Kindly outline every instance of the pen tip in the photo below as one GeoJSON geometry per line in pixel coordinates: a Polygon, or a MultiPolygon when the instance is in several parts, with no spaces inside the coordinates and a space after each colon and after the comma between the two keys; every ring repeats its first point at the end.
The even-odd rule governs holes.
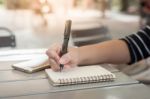
{"type": "Polygon", "coordinates": [[[60,73],[62,70],[64,65],[62,64],[60,64],[60,73]]]}

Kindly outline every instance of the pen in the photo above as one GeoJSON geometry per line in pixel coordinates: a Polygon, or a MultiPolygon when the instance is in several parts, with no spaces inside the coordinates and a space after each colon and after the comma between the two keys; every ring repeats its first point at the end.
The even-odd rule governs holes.
{"type": "MultiPolygon", "coordinates": [[[[69,38],[70,38],[71,26],[72,21],[71,20],[67,20],[65,24],[64,37],[61,51],[60,52],[60,57],[65,54],[67,53],[68,46],[69,38]]],[[[61,72],[64,66],[64,64],[60,64],[60,72],[61,72]]]]}

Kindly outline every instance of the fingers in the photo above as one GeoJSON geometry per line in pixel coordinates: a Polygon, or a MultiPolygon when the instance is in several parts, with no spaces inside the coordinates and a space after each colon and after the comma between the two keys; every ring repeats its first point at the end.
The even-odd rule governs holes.
{"type": "MultiPolygon", "coordinates": [[[[71,63],[71,58],[69,54],[68,53],[64,55],[58,60],[60,61],[57,61],[53,58],[51,57],[53,56],[50,56],[51,58],[49,58],[49,63],[51,67],[52,70],[55,71],[60,71],[60,64],[63,64],[64,66],[64,68],[70,68],[72,64],[71,63]]],[[[54,54],[54,53],[50,52],[50,55],[56,56],[54,54]]]]}
{"type": "Polygon", "coordinates": [[[60,58],[58,54],[57,55],[56,51],[52,51],[54,50],[50,51],[49,50],[45,53],[48,55],[49,59],[52,59],[56,61],[57,62],[58,62],[60,58]]]}
{"type": "Polygon", "coordinates": [[[71,61],[71,57],[69,53],[68,53],[64,55],[60,58],[59,63],[62,64],[67,64],[71,61]]]}
{"type": "Polygon", "coordinates": [[[65,54],[61,57],[59,56],[61,49],[61,45],[56,44],[52,46],[51,45],[51,49],[50,47],[46,52],[47,56],[48,54],[49,59],[49,63],[51,67],[54,71],[59,71],[60,69],[59,65],[62,64],[64,65],[64,68],[68,68],[72,67],[77,66],[78,60],[79,55],[78,57],[78,51],[74,49],[75,50],[71,49],[73,50],[69,50],[69,52],[65,54]]]}
{"type": "Polygon", "coordinates": [[[51,67],[52,70],[55,71],[60,71],[60,64],[63,64],[64,66],[64,68],[71,68],[72,64],[71,63],[71,59],[69,54],[65,54],[67,55],[62,56],[60,60],[59,61],[58,63],[55,59],[49,58],[49,63],[51,67]]]}
{"type": "Polygon", "coordinates": [[[62,56],[59,61],[60,64],[64,64],[65,69],[66,68],[69,68],[77,66],[76,56],[75,58],[72,53],[68,52],[68,53],[62,56]]]}
{"type": "Polygon", "coordinates": [[[59,56],[59,54],[61,49],[60,45],[56,44],[52,45],[46,52],[47,56],[48,54],[49,59],[54,59],[57,63],[60,57],[59,56]]]}
{"type": "Polygon", "coordinates": [[[60,59],[59,54],[61,49],[60,45],[56,44],[52,45],[46,52],[47,56],[48,54],[49,59],[49,63],[51,67],[54,71],[58,71],[59,69],[59,61],[60,59]]]}
{"type": "Polygon", "coordinates": [[[59,65],[55,60],[51,59],[49,59],[49,63],[51,67],[52,70],[55,71],[59,71],[60,69],[59,65]]]}

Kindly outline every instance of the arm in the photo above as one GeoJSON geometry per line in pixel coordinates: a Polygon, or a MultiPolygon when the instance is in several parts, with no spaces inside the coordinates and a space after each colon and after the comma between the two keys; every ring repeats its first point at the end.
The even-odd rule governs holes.
{"type": "Polygon", "coordinates": [[[112,41],[107,41],[102,43],[91,45],[75,48],[70,48],[67,54],[66,54],[61,57],[59,57],[59,55],[61,47],[60,45],[55,45],[51,46],[47,52],[46,52],[49,57],[49,60],[51,67],[54,71],[58,71],[59,69],[59,64],[64,64],[65,69],[66,68],[75,66],[80,65],[88,65],[92,64],[109,63],[117,64],[122,63],[128,63],[130,60],[130,54],[128,50],[127,44],[122,40],[110,40],[112,41]]]}
{"type": "Polygon", "coordinates": [[[115,64],[122,63],[127,63],[132,64],[141,60],[144,59],[148,58],[150,55],[150,26],[146,26],[146,27],[140,30],[136,33],[125,37],[120,40],[113,40],[102,43],[96,45],[92,45],[88,47],[81,47],[79,51],[79,52],[84,54],[80,55],[81,59],[80,58],[79,64],[85,64],[102,63],[111,63],[115,64]],[[90,50],[85,50],[88,49],[90,50]]]}
{"type": "Polygon", "coordinates": [[[112,40],[97,44],[85,46],[77,48],[71,48],[68,53],[67,53],[61,57],[59,57],[61,46],[59,46],[51,47],[48,51],[47,49],[47,54],[49,57],[50,64],[53,70],[59,70],[59,64],[64,64],[66,68],[67,67],[79,65],[87,65],[94,64],[109,63],[116,64],[125,63],[129,63],[131,64],[146,58],[150,56],[150,26],[148,26],[143,29],[139,31],[138,32],[138,33],[130,35],[126,37],[119,40],[112,40]]]}
{"type": "Polygon", "coordinates": [[[129,63],[130,61],[130,54],[126,43],[122,40],[110,40],[112,41],[108,41],[101,43],[88,46],[86,46],[78,48],[79,54],[79,60],[78,64],[81,65],[93,64],[108,63],[116,64],[125,63],[129,63]]]}

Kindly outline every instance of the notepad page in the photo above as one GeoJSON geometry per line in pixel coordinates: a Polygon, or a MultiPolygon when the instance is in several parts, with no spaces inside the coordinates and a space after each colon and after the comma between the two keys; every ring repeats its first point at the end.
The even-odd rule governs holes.
{"type": "Polygon", "coordinates": [[[101,75],[105,75],[109,74],[114,76],[115,79],[115,75],[114,75],[109,71],[105,69],[104,68],[99,66],[100,65],[96,65],[92,66],[94,65],[90,66],[78,67],[67,69],[65,69],[61,72],[55,72],[51,69],[46,69],[46,72],[52,81],[57,83],[59,79],[65,79],[74,78],[87,77],[101,75]]]}

